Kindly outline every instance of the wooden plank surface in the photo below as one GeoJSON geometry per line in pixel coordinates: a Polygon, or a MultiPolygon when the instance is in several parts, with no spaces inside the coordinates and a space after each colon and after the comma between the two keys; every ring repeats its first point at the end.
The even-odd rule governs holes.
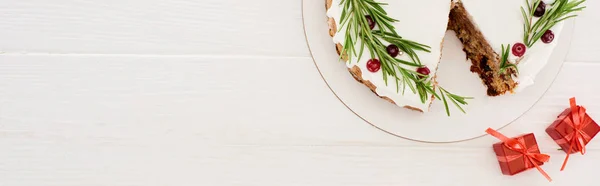
{"type": "MultiPolygon", "coordinates": [[[[1,0],[0,6],[0,51],[11,53],[68,53],[103,54],[204,55],[230,56],[234,55],[251,56],[281,56],[306,57],[310,56],[306,46],[302,28],[301,1],[259,0],[250,1],[228,0],[113,0],[97,1],[75,0],[21,0],[17,1],[1,0]]],[[[577,18],[572,48],[566,61],[598,61],[600,48],[600,36],[597,32],[597,24],[600,20],[600,1],[587,1],[588,9],[577,18]]]]}
{"type": "MultiPolygon", "coordinates": [[[[68,135],[75,138],[95,137],[126,138],[133,132],[138,132],[136,138],[180,130],[185,133],[193,132],[207,144],[260,145],[323,145],[328,146],[403,145],[417,145],[421,144],[396,139],[375,129],[356,117],[335,98],[318,74],[310,58],[222,58],[217,61],[213,58],[197,57],[141,57],[37,55],[1,55],[0,60],[0,118],[4,135],[28,135],[35,133],[57,137],[68,135]],[[285,68],[296,69],[291,71],[280,70],[285,68]]],[[[600,115],[600,97],[593,90],[600,89],[600,84],[595,83],[594,71],[600,70],[600,66],[590,63],[570,62],[565,64],[555,83],[537,105],[515,124],[515,133],[537,130],[553,121],[553,116],[561,112],[568,104],[568,97],[575,96],[589,109],[591,115],[600,115]]],[[[471,146],[479,143],[458,143],[457,145],[471,146]]],[[[481,147],[489,145],[489,140],[476,146],[481,147]]]]}
{"type": "Polygon", "coordinates": [[[3,0],[0,4],[0,42],[0,51],[9,52],[76,53],[91,53],[112,54],[116,53],[153,54],[247,55],[290,56],[309,56],[304,39],[299,1],[262,0],[258,1],[220,0],[106,0],[102,1],[68,0],[51,1],[41,0],[21,0],[17,1],[3,0]]]}
{"type": "MultiPolygon", "coordinates": [[[[301,1],[257,0],[253,1],[217,0],[198,1],[186,0],[111,0],[103,1],[65,0],[50,1],[36,0],[0,1],[0,155],[0,186],[101,185],[119,186],[190,185],[429,185],[513,185],[518,186],[549,185],[534,169],[514,177],[502,176],[490,146],[497,140],[489,137],[453,144],[425,144],[399,139],[383,133],[365,123],[350,112],[335,98],[318,74],[306,46],[302,29],[301,1]]],[[[568,97],[576,96],[594,118],[600,117],[600,84],[596,75],[600,68],[600,54],[598,28],[600,1],[589,1],[588,10],[577,19],[571,51],[559,76],[548,92],[534,108],[513,124],[502,131],[508,135],[536,132],[541,149],[553,156],[551,162],[544,166],[555,180],[552,185],[594,185],[594,168],[600,164],[600,142],[590,142],[586,156],[574,155],[565,171],[558,172],[564,155],[542,130],[567,106],[568,97]]]]}
{"type": "MultiPolygon", "coordinates": [[[[82,56],[49,55],[1,55],[0,60],[0,139],[0,183],[7,185],[289,185],[477,185],[489,183],[496,185],[529,185],[546,184],[545,180],[533,170],[516,177],[507,177],[500,174],[490,145],[496,140],[489,137],[463,143],[439,145],[418,143],[397,139],[382,133],[359,120],[334,99],[317,74],[309,58],[234,58],[220,59],[200,57],[82,56]],[[282,67],[297,69],[293,71],[281,71],[282,67]],[[458,170],[464,174],[450,175],[458,170]],[[270,78],[285,75],[289,78],[270,78]]],[[[593,72],[600,68],[592,63],[568,62],[554,85],[538,105],[517,122],[503,131],[509,135],[535,131],[538,135],[566,105],[566,98],[575,95],[588,107],[592,115],[597,115],[600,106],[594,100],[599,98],[593,91],[580,89],[598,89],[600,85],[594,83],[593,72]]],[[[564,155],[547,136],[539,135],[538,139],[542,149],[553,156],[553,161],[544,167],[555,179],[555,184],[591,184],[595,181],[587,166],[600,164],[600,143],[591,142],[585,157],[573,156],[566,172],[558,171],[564,155]]]]}

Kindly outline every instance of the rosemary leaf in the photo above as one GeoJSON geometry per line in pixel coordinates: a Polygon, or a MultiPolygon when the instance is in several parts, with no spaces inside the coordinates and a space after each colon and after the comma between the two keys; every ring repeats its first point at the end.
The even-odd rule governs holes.
{"type": "Polygon", "coordinates": [[[396,91],[400,93],[400,86],[402,86],[402,95],[406,90],[408,86],[413,93],[418,95],[422,103],[426,103],[432,96],[438,99],[444,99],[448,115],[450,113],[446,99],[449,99],[458,106],[467,104],[465,98],[449,93],[439,86],[441,97],[435,90],[436,86],[432,79],[429,75],[424,75],[417,73],[415,69],[423,66],[417,52],[431,52],[431,47],[420,43],[403,38],[395,30],[394,23],[399,21],[389,16],[382,6],[388,4],[371,0],[341,0],[341,4],[343,8],[340,23],[340,31],[345,29],[346,33],[342,51],[349,58],[349,62],[356,61],[360,61],[366,49],[371,58],[380,60],[381,66],[382,78],[387,87],[390,76],[396,85],[396,91]],[[384,42],[395,45],[406,54],[410,60],[395,58],[388,54],[384,42]],[[367,14],[377,26],[374,30],[371,30],[367,18],[367,14]],[[358,52],[356,47],[359,47],[358,52]]]}
{"type": "Polygon", "coordinates": [[[529,10],[528,15],[523,11],[525,10],[522,6],[521,8],[524,19],[524,33],[524,42],[528,47],[532,47],[537,41],[539,41],[545,32],[553,27],[558,23],[566,20],[572,18],[576,17],[576,15],[569,15],[573,13],[581,11],[587,7],[581,5],[587,0],[557,0],[548,8],[546,10],[543,16],[538,19],[535,23],[532,23],[534,13],[537,7],[541,2],[541,0],[534,0],[535,3],[530,3],[530,0],[525,0],[527,4],[527,10],[529,10]]]}
{"type": "Polygon", "coordinates": [[[449,106],[448,105],[445,95],[441,89],[440,88],[440,92],[442,99],[442,100],[444,104],[447,115],[450,116],[449,106]]]}

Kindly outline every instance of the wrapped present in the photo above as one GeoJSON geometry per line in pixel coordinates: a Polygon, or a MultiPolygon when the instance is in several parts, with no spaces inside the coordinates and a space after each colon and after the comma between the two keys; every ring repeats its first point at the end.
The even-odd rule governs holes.
{"type": "Polygon", "coordinates": [[[570,108],[565,109],[557,118],[546,130],[546,131],[550,136],[567,154],[567,155],[560,170],[564,170],[570,154],[580,152],[582,155],[586,153],[585,147],[596,134],[600,131],[600,127],[586,112],[585,108],[576,104],[575,98],[570,98],[570,108]]]}
{"type": "Polygon", "coordinates": [[[498,132],[490,128],[485,131],[491,135],[501,140],[501,142],[494,144],[493,148],[495,152],[503,174],[508,175],[514,175],[529,169],[535,168],[545,177],[550,181],[552,180],[549,176],[540,166],[549,160],[550,156],[545,154],[541,154],[537,144],[537,142],[533,133],[527,134],[513,138],[509,138],[498,132]]]}

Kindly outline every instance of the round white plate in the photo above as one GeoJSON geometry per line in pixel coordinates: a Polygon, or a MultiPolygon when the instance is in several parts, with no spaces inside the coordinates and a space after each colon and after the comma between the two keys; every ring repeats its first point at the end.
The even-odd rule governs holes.
{"type": "Polygon", "coordinates": [[[449,105],[452,110],[450,118],[446,115],[442,101],[435,100],[429,113],[420,113],[396,106],[376,96],[368,88],[354,80],[343,62],[340,62],[331,38],[328,33],[328,27],[324,0],[303,0],[303,16],[304,26],[307,42],[316,66],[328,86],[344,105],[360,118],[379,129],[396,136],[416,141],[441,143],[463,141],[483,136],[488,127],[499,129],[511,123],[525,113],[537,102],[550,86],[561,68],[569,48],[573,27],[572,21],[567,21],[558,40],[559,44],[555,49],[548,63],[535,79],[535,84],[516,94],[496,97],[488,97],[484,86],[476,74],[469,72],[470,62],[467,62],[460,42],[450,31],[446,36],[442,60],[439,67],[438,82],[454,93],[474,97],[465,108],[467,115],[449,105]]]}

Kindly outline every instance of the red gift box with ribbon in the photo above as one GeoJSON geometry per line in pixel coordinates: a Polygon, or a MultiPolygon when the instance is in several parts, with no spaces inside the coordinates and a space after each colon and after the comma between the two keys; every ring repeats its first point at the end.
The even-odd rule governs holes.
{"type": "Polygon", "coordinates": [[[550,126],[545,130],[550,136],[567,154],[567,156],[561,168],[563,171],[570,154],[579,152],[584,155],[586,151],[585,147],[589,142],[600,131],[600,127],[586,112],[585,108],[576,104],[575,98],[570,98],[570,108],[565,109],[550,126]]]}
{"type": "Polygon", "coordinates": [[[486,132],[491,135],[501,140],[501,142],[494,144],[493,148],[495,152],[503,174],[508,175],[514,175],[529,169],[535,168],[551,182],[549,175],[539,167],[549,160],[550,156],[545,154],[541,154],[535,137],[533,133],[527,134],[512,138],[509,138],[498,132],[492,129],[487,129],[486,132]]]}

